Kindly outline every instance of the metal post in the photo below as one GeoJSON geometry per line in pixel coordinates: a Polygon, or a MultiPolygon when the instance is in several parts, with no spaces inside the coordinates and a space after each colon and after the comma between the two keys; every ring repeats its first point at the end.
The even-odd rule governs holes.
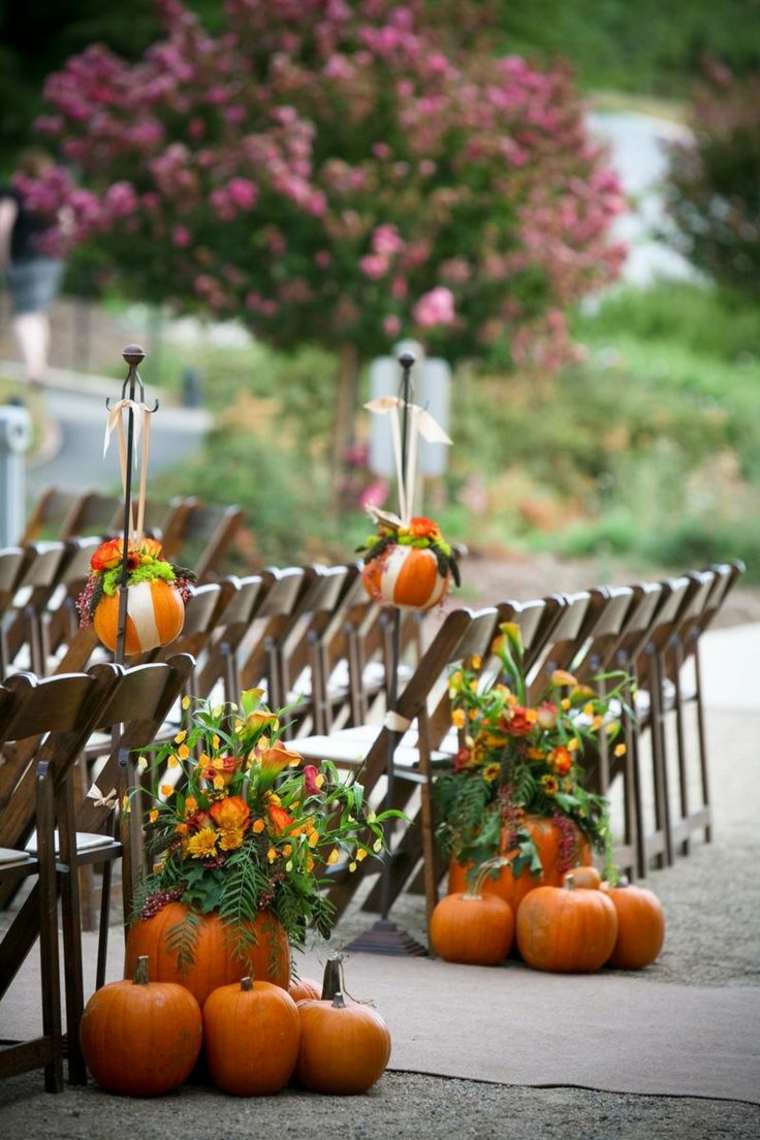
{"type": "Polygon", "coordinates": [[[23,406],[8,405],[0,407],[0,548],[15,545],[24,531],[26,515],[25,456],[31,441],[31,420],[28,412],[23,406]]]}

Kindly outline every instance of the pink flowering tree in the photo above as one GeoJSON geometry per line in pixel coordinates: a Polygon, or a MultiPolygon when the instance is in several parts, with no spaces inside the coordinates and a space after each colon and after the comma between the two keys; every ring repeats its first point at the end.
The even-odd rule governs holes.
{"type": "Polygon", "coordinates": [[[102,47],[92,46],[46,82],[49,111],[37,124],[77,176],[56,169],[36,191],[52,212],[66,204],[67,233],[50,230],[49,243],[94,243],[125,289],[143,299],[245,320],[260,338],[282,348],[309,341],[343,349],[344,377],[355,370],[356,361],[386,350],[399,335],[414,335],[451,360],[495,356],[503,362],[554,370],[574,353],[564,318],[568,305],[616,277],[624,251],[609,238],[610,221],[624,206],[620,188],[600,149],[588,136],[571,77],[561,68],[541,72],[516,56],[497,57],[479,32],[488,3],[449,6],[416,0],[226,0],[224,30],[212,36],[178,0],[162,0],[165,35],[137,64],[128,64],[102,47]]]}

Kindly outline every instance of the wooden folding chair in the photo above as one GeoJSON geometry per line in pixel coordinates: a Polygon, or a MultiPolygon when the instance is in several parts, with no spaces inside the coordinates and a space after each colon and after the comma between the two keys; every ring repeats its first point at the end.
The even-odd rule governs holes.
{"type": "Polygon", "coordinates": [[[311,568],[292,567],[283,569],[269,568],[261,574],[266,592],[256,609],[247,631],[239,643],[237,657],[237,677],[242,690],[258,686],[265,680],[269,694],[278,684],[279,665],[277,654],[278,642],[284,634],[304,592],[308,587],[313,575],[311,568]]]}
{"type": "Polygon", "coordinates": [[[238,506],[223,506],[205,505],[195,498],[188,498],[177,504],[161,538],[165,557],[180,562],[194,570],[199,583],[221,577],[224,559],[242,523],[243,513],[238,506]]]}
{"type": "Polygon", "coordinates": [[[29,514],[25,530],[18,543],[22,546],[44,539],[53,539],[58,540],[80,533],[77,526],[88,495],[79,492],[67,492],[54,487],[49,487],[43,491],[29,514]]]}
{"type": "Polygon", "coordinates": [[[17,582],[13,608],[16,612],[6,631],[7,668],[18,663],[42,676],[46,671],[46,650],[42,635],[41,615],[54,591],[67,555],[65,543],[58,541],[30,543],[22,572],[17,582]],[[25,647],[28,660],[20,661],[21,650],[25,647]]]}
{"type": "Polygon", "coordinates": [[[33,936],[24,939],[15,920],[0,941],[0,999],[39,934],[41,963],[43,1036],[31,1041],[8,1043],[0,1051],[0,1078],[43,1066],[47,1091],[62,1091],[62,1043],[57,911],[58,871],[64,900],[62,913],[68,977],[79,934],[71,901],[75,886],[70,829],[65,821],[70,804],[69,770],[104,700],[118,677],[118,671],[113,667],[99,677],[76,674],[39,681],[29,674],[17,674],[6,682],[0,702],[0,735],[4,741],[44,738],[33,762],[17,784],[0,820],[0,849],[4,849],[0,870],[0,885],[17,887],[22,876],[37,874],[37,883],[23,905],[33,936]],[[24,847],[24,841],[35,827],[35,841],[30,852],[24,847]],[[56,817],[59,822],[58,838],[55,833],[56,817]]]}
{"type": "Polygon", "coordinates": [[[544,640],[544,644],[527,676],[529,701],[534,701],[540,698],[549,685],[553,672],[559,669],[568,669],[577,655],[581,652],[588,637],[588,631],[595,617],[591,606],[591,595],[586,590],[574,594],[554,596],[552,600],[558,609],[558,613],[544,640]]]}
{"type": "Polygon", "coordinates": [[[209,696],[217,685],[223,686],[224,700],[235,703],[239,701],[241,689],[239,678],[238,655],[239,648],[274,578],[269,578],[266,584],[262,575],[252,575],[241,578],[230,576],[222,581],[219,609],[208,645],[205,660],[199,662],[194,675],[196,692],[209,696]]]}
{"type": "Polygon", "coordinates": [[[8,547],[0,551],[0,675],[5,676],[9,668],[8,651],[5,624],[5,615],[12,607],[18,584],[23,573],[24,568],[30,556],[30,552],[19,547],[8,547]]]}

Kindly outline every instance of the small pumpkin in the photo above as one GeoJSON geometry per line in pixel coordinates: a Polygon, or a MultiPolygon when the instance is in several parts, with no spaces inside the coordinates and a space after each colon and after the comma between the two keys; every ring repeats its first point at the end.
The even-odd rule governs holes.
{"type": "MultiPolygon", "coordinates": [[[[181,594],[175,584],[158,579],[138,583],[127,588],[127,616],[125,650],[126,655],[134,655],[173,642],[182,630],[184,622],[184,604],[181,594]]],[[[95,632],[102,643],[113,652],[117,643],[120,588],[114,595],[103,595],[94,612],[93,619],[95,632]]]]}
{"type": "Polygon", "coordinates": [[[292,997],[281,987],[246,976],[239,982],[217,988],[210,994],[203,1007],[203,1020],[206,1056],[210,1075],[214,1084],[223,1091],[240,1096],[272,1095],[286,1086],[293,1072],[298,1057],[301,1025],[297,1006],[292,997]]]}
{"type": "MultiPolygon", "coordinates": [[[[506,857],[506,862],[497,877],[489,876],[484,882],[481,893],[497,895],[509,904],[515,916],[525,895],[542,886],[561,886],[565,871],[561,869],[560,850],[562,835],[562,826],[550,818],[528,815],[523,822],[535,845],[542,863],[543,870],[540,875],[533,875],[526,868],[516,877],[508,860],[518,853],[507,850],[506,834],[503,838],[501,855],[506,857]]],[[[471,865],[452,860],[449,871],[449,893],[465,892],[467,885],[467,878],[471,865]]],[[[572,823],[576,835],[575,850],[575,860],[579,865],[590,866],[593,860],[590,845],[580,830],[572,823]]]]}
{"type": "Polygon", "coordinates": [[[572,874],[566,876],[564,887],[541,887],[531,892],[522,902],[517,915],[517,944],[521,955],[527,964],[535,969],[558,972],[581,973],[596,971],[608,960],[615,944],[618,928],[617,912],[606,892],[595,889],[576,888],[572,874]]]}
{"type": "Polygon", "coordinates": [[[575,887],[585,889],[600,889],[602,885],[602,879],[598,870],[592,866],[582,866],[574,868],[563,876],[563,884],[569,876],[572,876],[575,887]]]}
{"type": "Polygon", "coordinates": [[[288,988],[288,992],[295,1002],[307,999],[319,999],[321,996],[321,984],[309,978],[291,978],[288,988]]]}
{"type": "Polygon", "coordinates": [[[663,908],[657,896],[649,889],[631,885],[624,878],[616,888],[605,884],[605,893],[611,900],[617,912],[618,924],[617,939],[607,964],[622,969],[641,969],[655,961],[663,946],[665,935],[665,917],[663,908]]]}
{"type": "Polygon", "coordinates": [[[147,955],[150,960],[151,975],[158,980],[178,983],[189,989],[201,1006],[214,989],[237,981],[249,974],[287,989],[289,981],[289,947],[287,937],[281,924],[267,912],[261,912],[254,923],[247,924],[253,939],[242,957],[237,952],[229,930],[216,913],[192,916],[191,945],[192,963],[185,968],[178,958],[176,939],[179,926],[188,921],[188,908],[178,902],[170,902],[151,918],[139,920],[130,927],[127,938],[125,973],[128,977],[133,972],[138,956],[147,955]]]}
{"type": "Polygon", "coordinates": [[[177,984],[149,980],[149,961],[145,955],[137,959],[133,979],[113,982],[96,991],[86,1005],[80,1024],[80,1042],[87,1065],[97,1083],[109,1092],[132,1096],[155,1096],[174,1090],[190,1075],[199,1055],[202,1042],[202,1020],[200,1006],[186,988],[177,984]]]}
{"type": "Polygon", "coordinates": [[[495,894],[482,894],[483,884],[493,864],[485,863],[472,890],[448,895],[437,904],[432,914],[430,926],[430,940],[433,951],[446,961],[472,965],[495,966],[503,962],[510,950],[514,932],[514,918],[509,904],[495,894]]]}
{"type": "Polygon", "coordinates": [[[362,578],[365,588],[373,599],[383,604],[424,611],[443,601],[451,585],[451,573],[441,574],[437,555],[430,549],[391,543],[383,552],[366,563],[362,573],[362,578]]]}
{"type": "Polygon", "coordinates": [[[340,974],[339,959],[327,962],[322,1000],[307,999],[300,1002],[297,1008],[301,1019],[301,1036],[296,1076],[304,1087],[313,1091],[330,1094],[356,1094],[365,1092],[374,1085],[386,1069],[391,1051],[391,1037],[385,1022],[373,1008],[357,1002],[347,1002],[342,988],[327,997],[340,974]]]}

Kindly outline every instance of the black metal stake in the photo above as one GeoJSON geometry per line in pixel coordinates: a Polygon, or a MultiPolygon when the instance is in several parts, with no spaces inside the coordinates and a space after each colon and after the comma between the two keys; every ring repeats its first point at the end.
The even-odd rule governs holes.
{"type": "MultiPolygon", "coordinates": [[[[381,918],[367,931],[351,942],[346,948],[354,951],[385,954],[422,956],[427,954],[426,949],[395,923],[388,919],[392,903],[391,895],[392,887],[391,873],[392,863],[390,845],[394,820],[385,822],[386,852],[381,871],[381,918]]],[[[402,371],[400,394],[402,402],[401,449],[401,471],[408,502],[407,467],[409,440],[409,406],[412,394],[411,373],[416,357],[410,352],[405,352],[398,358],[402,371]]],[[[399,607],[394,607],[392,620],[391,657],[386,693],[386,707],[388,712],[396,712],[398,703],[398,677],[400,662],[401,613],[399,607]]],[[[386,785],[385,807],[393,807],[395,776],[394,767],[396,749],[404,734],[394,730],[389,731],[386,764],[386,785]]]]}

